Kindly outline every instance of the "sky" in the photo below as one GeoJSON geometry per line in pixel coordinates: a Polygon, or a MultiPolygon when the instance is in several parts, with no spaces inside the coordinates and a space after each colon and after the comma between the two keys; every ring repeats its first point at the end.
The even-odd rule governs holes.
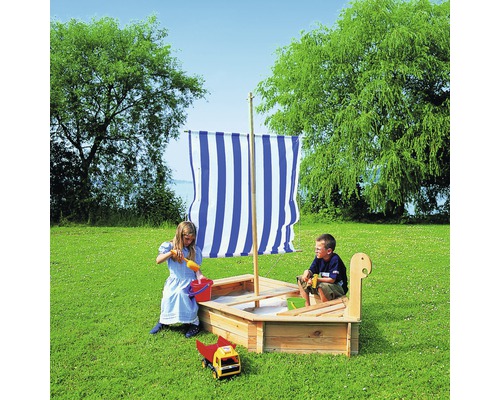
{"type": "MultiPolygon", "coordinates": [[[[258,83],[271,75],[271,69],[276,60],[275,50],[291,43],[294,38],[299,39],[302,31],[310,31],[322,24],[333,27],[342,9],[349,6],[348,0],[257,0],[251,1],[217,0],[210,1],[196,0],[146,0],[140,1],[106,0],[87,0],[83,1],[51,0],[50,5],[50,19],[65,22],[72,18],[88,22],[94,18],[111,17],[116,19],[123,25],[142,20],[153,14],[157,15],[160,26],[168,30],[167,42],[173,46],[175,57],[180,61],[181,67],[189,76],[198,75],[205,79],[205,88],[210,92],[205,99],[197,100],[187,111],[187,120],[179,139],[169,144],[166,159],[168,166],[173,170],[173,178],[179,180],[191,180],[191,170],[185,166],[188,150],[186,130],[199,130],[246,133],[250,130],[248,94],[254,91],[258,83]]],[[[253,111],[254,133],[269,133],[264,124],[264,117],[253,111]]],[[[260,99],[254,94],[254,110],[260,99]]]]}

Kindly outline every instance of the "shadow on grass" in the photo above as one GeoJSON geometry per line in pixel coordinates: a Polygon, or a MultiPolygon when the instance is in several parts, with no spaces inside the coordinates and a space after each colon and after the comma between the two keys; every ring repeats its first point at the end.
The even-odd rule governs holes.
{"type": "MultiPolygon", "coordinates": [[[[372,303],[363,307],[362,322],[360,328],[360,347],[359,354],[388,353],[404,353],[410,351],[432,351],[438,347],[442,349],[449,348],[449,313],[436,312],[436,301],[426,301],[420,303],[402,302],[390,304],[382,303],[372,303]]],[[[438,304],[438,307],[448,307],[448,305],[438,304]]]]}

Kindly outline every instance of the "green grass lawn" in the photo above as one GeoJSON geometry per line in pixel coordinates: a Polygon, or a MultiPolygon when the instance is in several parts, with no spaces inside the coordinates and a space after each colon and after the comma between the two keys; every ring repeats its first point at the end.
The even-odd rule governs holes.
{"type": "MultiPolygon", "coordinates": [[[[290,282],[308,266],[314,257],[314,238],[321,233],[332,233],[337,240],[337,251],[347,264],[355,252],[366,252],[372,259],[373,271],[363,282],[362,317],[359,354],[351,357],[313,354],[249,353],[243,346],[236,346],[242,358],[242,374],[229,379],[214,380],[209,370],[203,369],[194,339],[186,339],[181,328],[162,331],[155,336],[148,333],[158,320],[161,294],[168,271],[166,265],[155,265],[155,259],[160,243],[173,237],[175,228],[121,228],[57,227],[51,229],[50,280],[50,361],[51,399],[93,398],[98,399],[267,399],[445,399],[450,397],[450,225],[400,225],[299,223],[295,228],[295,247],[303,251],[291,254],[259,256],[259,272],[261,276],[290,282]]],[[[254,272],[252,257],[205,259],[201,268],[208,278],[213,279],[254,272]]],[[[197,338],[206,343],[215,343],[217,336],[203,331],[197,338]]]]}

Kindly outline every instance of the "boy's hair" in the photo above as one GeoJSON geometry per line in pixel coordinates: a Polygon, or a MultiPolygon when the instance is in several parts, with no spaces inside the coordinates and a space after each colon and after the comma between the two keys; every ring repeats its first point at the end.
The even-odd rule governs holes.
{"type": "Polygon", "coordinates": [[[335,250],[336,246],[336,241],[334,237],[330,234],[322,234],[315,240],[319,242],[322,241],[323,241],[326,249],[330,248],[333,252],[335,250]]]}

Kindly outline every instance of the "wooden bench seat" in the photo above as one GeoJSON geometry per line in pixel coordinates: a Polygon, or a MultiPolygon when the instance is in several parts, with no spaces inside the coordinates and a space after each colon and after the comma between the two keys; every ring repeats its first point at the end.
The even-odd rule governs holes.
{"type": "Polygon", "coordinates": [[[342,316],[344,312],[347,307],[348,302],[348,298],[345,296],[343,296],[327,302],[318,303],[308,306],[286,311],[276,314],[279,316],[342,316]]]}

